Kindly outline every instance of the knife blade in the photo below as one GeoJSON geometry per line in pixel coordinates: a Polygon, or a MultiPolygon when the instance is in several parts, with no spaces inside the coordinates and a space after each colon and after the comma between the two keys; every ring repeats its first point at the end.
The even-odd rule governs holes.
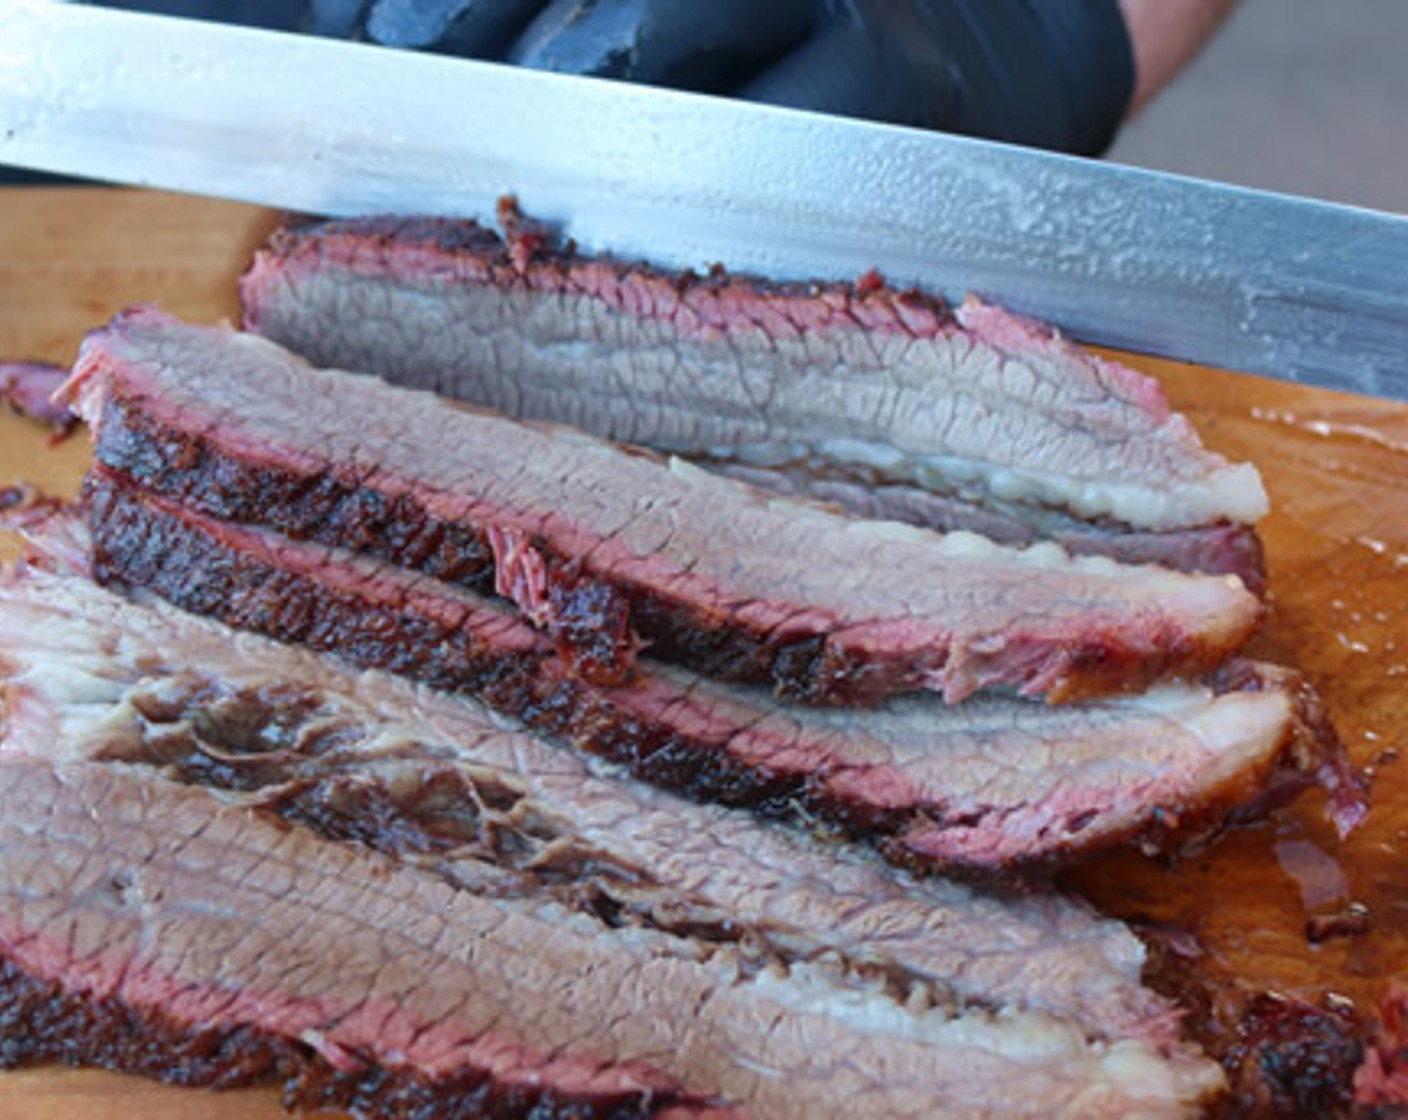
{"type": "Polygon", "coordinates": [[[775,278],[853,278],[876,267],[894,284],[912,284],[954,297],[971,290],[1054,323],[1083,341],[1368,394],[1408,399],[1408,218],[981,141],[698,95],[301,36],[36,0],[12,0],[0,49],[0,163],[331,215],[396,211],[486,218],[505,192],[585,247],[687,268],[718,262],[775,278]]]}

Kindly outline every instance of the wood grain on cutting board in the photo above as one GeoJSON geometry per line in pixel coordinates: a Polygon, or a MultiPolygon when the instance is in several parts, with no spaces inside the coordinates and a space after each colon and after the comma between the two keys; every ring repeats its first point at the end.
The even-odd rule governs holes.
{"type": "MultiPolygon", "coordinates": [[[[1208,852],[1167,869],[1130,854],[1107,859],[1071,878],[1105,909],[1122,916],[1169,920],[1195,932],[1206,950],[1198,966],[1220,983],[1296,994],[1318,1001],[1332,993],[1371,1008],[1392,974],[1408,974],[1408,877],[1398,873],[1408,842],[1408,758],[1396,760],[1408,739],[1408,407],[1212,372],[1175,363],[1126,359],[1164,380],[1176,406],[1188,411],[1210,445],[1261,468],[1275,507],[1265,526],[1274,614],[1256,652],[1301,668],[1322,691],[1355,762],[1375,769],[1374,809],[1362,829],[1341,846],[1320,817],[1320,798],[1311,795],[1271,820],[1229,835],[1208,852]],[[1306,936],[1307,917],[1347,909],[1353,902],[1368,907],[1369,932],[1313,945],[1306,936]]],[[[151,302],[199,323],[236,317],[234,283],[252,248],[273,224],[269,213],[241,205],[131,191],[78,188],[0,189],[0,358],[70,362],[83,333],[128,304],[151,302]]],[[[281,1115],[274,1090],[263,1089],[216,1096],[102,1073],[41,1069],[0,1075],[0,1120],[116,1120],[120,1118],[262,1120],[281,1115]]],[[[38,426],[0,414],[0,487],[25,479],[55,494],[75,492],[87,455],[83,433],[55,447],[38,426]]]]}

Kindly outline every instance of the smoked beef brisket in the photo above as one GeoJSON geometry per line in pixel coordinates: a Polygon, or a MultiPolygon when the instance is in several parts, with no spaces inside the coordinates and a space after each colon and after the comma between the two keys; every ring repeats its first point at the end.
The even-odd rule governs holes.
{"type": "Polygon", "coordinates": [[[660,784],[774,816],[805,817],[875,843],[895,862],[991,875],[1044,869],[1131,839],[1151,852],[1171,850],[1318,781],[1336,791],[1335,810],[1343,828],[1357,819],[1357,786],[1345,778],[1339,745],[1306,687],[1291,673],[1265,666],[1233,664],[1207,686],[1169,685],[1142,696],[1058,707],[1010,698],[974,698],[954,707],[922,694],[862,710],[787,706],[759,690],[730,686],[643,659],[632,682],[609,688],[573,675],[550,643],[509,610],[466,590],[368,558],[211,518],[149,493],[100,465],[89,476],[94,573],[101,581],[154,593],[196,613],[479,698],[543,731],[564,736],[660,784]]]}
{"type": "Polygon", "coordinates": [[[54,403],[53,396],[69,375],[66,369],[46,363],[0,361],[0,400],[16,412],[50,426],[57,437],[67,435],[78,424],[78,418],[65,406],[54,403]]]}
{"type": "Polygon", "coordinates": [[[693,806],[627,780],[592,776],[574,756],[489,719],[467,704],[160,608],[123,603],[79,579],[32,574],[6,582],[0,602],[6,761],[0,765],[0,1018],[10,1028],[0,1061],[97,1062],[194,1083],[230,1084],[269,1075],[293,1078],[295,1102],[357,1108],[364,1115],[448,1115],[849,1117],[1190,1115],[1221,1080],[1216,1068],[1178,1043],[1165,1004],[1137,984],[1139,949],[1126,932],[1067,899],[995,899],[946,882],[916,883],[842,848],[779,832],[730,811],[693,806]],[[172,1064],[153,1066],[152,1043],[172,1064]]]}
{"type": "Polygon", "coordinates": [[[604,684],[624,681],[638,637],[662,657],[726,679],[772,684],[784,696],[813,700],[872,699],[898,691],[932,687],[952,702],[992,685],[1062,700],[1137,689],[1167,675],[1196,676],[1221,664],[1254,631],[1263,608],[1239,581],[1069,556],[1052,545],[1010,550],[966,533],[943,535],[894,523],[853,520],[562,429],[520,424],[356,375],[317,370],[265,340],[224,330],[189,327],[149,309],[127,313],[86,340],[69,389],[78,409],[94,428],[96,461],[152,492],[224,520],[268,527],[505,596],[553,637],[578,674],[604,684]]]}
{"type": "Polygon", "coordinates": [[[761,822],[752,814],[687,801],[526,731],[472,701],[221,625],[155,601],[140,605],[82,579],[33,571],[0,583],[0,677],[8,715],[3,751],[69,762],[145,763],[159,774],[349,834],[408,863],[417,854],[436,872],[456,882],[501,871],[504,887],[544,891],[584,884],[579,904],[662,927],[730,927],[774,951],[874,962],[924,991],[930,1005],[1015,1007],[1070,1018],[1092,1039],[1139,1038],[1161,1048],[1178,1040],[1172,1007],[1139,985],[1144,950],[1125,928],[1060,895],[1034,893],[1003,898],[941,878],[916,879],[846,845],[761,822]],[[356,794],[366,803],[340,819],[336,809],[356,804],[356,794]]]}
{"type": "Polygon", "coordinates": [[[585,256],[524,224],[511,204],[503,209],[506,239],[470,221],[379,218],[296,223],[278,231],[257,256],[241,284],[246,326],[326,366],[365,371],[525,418],[571,424],[607,438],[641,444],[746,471],[754,482],[843,503],[863,515],[906,520],[943,530],[972,529],[1010,544],[1048,536],[1075,550],[1210,572],[1233,572],[1260,587],[1262,553],[1251,526],[1266,510],[1266,499],[1255,470],[1208,452],[1152,379],[1084,352],[1047,329],[971,299],[955,310],[921,293],[892,291],[872,275],[855,284],[772,284],[745,277],[664,273],[643,265],[585,256]]]}

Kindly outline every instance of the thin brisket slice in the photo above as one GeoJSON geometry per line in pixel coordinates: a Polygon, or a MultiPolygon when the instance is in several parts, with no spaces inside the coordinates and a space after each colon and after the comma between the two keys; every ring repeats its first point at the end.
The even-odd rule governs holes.
{"type": "Polygon", "coordinates": [[[78,418],[65,406],[54,403],[53,396],[67,378],[68,370],[46,363],[0,361],[0,400],[16,412],[50,426],[57,436],[67,435],[78,424],[78,418]]]}
{"type": "Polygon", "coordinates": [[[538,891],[619,921],[688,930],[812,959],[831,952],[853,969],[868,961],[923,993],[932,1006],[1018,1008],[1070,1019],[1092,1040],[1139,1039],[1163,1051],[1179,1039],[1173,1008],[1139,984],[1144,950],[1125,928],[1072,899],[1042,892],[1003,898],[942,878],[918,880],[848,845],[759,822],[752,814],[689,802],[541,738],[469,701],[221,625],[155,601],[140,605],[81,579],[32,571],[0,584],[0,677],[8,716],[3,751],[69,762],[147,763],[151,774],[206,787],[353,838],[448,877],[512,892],[538,891]]]}
{"type": "Polygon", "coordinates": [[[225,1085],[271,1073],[303,1080],[294,1100],[390,1116],[409,1098],[423,1115],[734,1115],[777,1117],[980,1115],[1187,1116],[1220,1081],[1216,1067],[1177,1042],[1165,1005],[1137,984],[1139,950],[1126,931],[1066,899],[992,899],[952,884],[911,882],[844,850],[788,836],[723,810],[698,808],[627,781],[590,776],[572,756],[475,713],[472,706],[168,611],[137,607],[44,578],[8,592],[0,617],[52,622],[54,638],[10,661],[0,787],[0,1019],[10,1026],[4,1064],[61,1058],[153,1073],[149,1045],[171,1046],[169,1078],[225,1085]],[[444,796],[454,776],[479,800],[444,796]],[[652,862],[674,843],[694,850],[652,862]],[[81,641],[108,640],[106,658],[81,641]]]}
{"type": "MultiPolygon", "coordinates": [[[[198,1037],[317,1054],[317,1079],[343,1079],[353,1097],[386,1081],[400,1082],[428,1100],[414,1115],[436,1117],[753,1117],[763,1120],[1013,1115],[1189,1116],[1192,1102],[1144,1080],[1161,1066],[1119,1049],[1088,1046],[1075,1032],[1043,1016],[964,1014],[908,1006],[819,962],[782,969],[752,962],[744,949],[584,919],[552,901],[463,891],[355,845],[331,842],[242,807],[216,804],[205,791],[158,783],[126,769],[9,760],[0,767],[0,952],[32,1018],[10,1037],[9,1063],[51,1058],[76,1004],[165,1040],[198,1037]]],[[[69,1042],[120,1061],[132,1044],[101,1028],[69,1042]]],[[[403,1116],[394,1097],[373,1115],[403,1116]]]]}
{"type": "Polygon", "coordinates": [[[145,589],[197,613],[481,698],[497,709],[628,766],[635,774],[696,796],[791,818],[801,814],[876,843],[895,862],[989,874],[1035,871],[1133,839],[1152,852],[1176,847],[1318,780],[1340,792],[1336,804],[1342,824],[1352,823],[1357,787],[1345,780],[1338,741],[1295,675],[1262,666],[1230,667],[1213,686],[1168,685],[1144,696],[1056,707],[1010,698],[976,698],[954,707],[928,696],[898,698],[871,709],[801,708],[780,703],[760,690],[726,685],[644,660],[629,685],[602,687],[572,676],[549,642],[505,608],[450,585],[351,554],[215,520],[142,490],[101,466],[89,477],[94,573],[104,582],[145,589]]]}
{"type": "Polygon", "coordinates": [[[645,265],[580,255],[524,222],[511,204],[501,209],[506,239],[470,221],[381,218],[296,223],[278,231],[257,254],[241,285],[246,326],[326,366],[366,371],[528,419],[567,423],[610,438],[758,470],[757,477],[851,505],[860,512],[944,529],[975,529],[1014,543],[1053,533],[1076,549],[1261,580],[1261,550],[1251,527],[1267,506],[1256,471],[1207,451],[1153,380],[1081,350],[1047,329],[971,299],[956,310],[918,292],[897,292],[870,275],[857,284],[774,284],[722,272],[667,274],[645,265]]]}
{"type": "Polygon", "coordinates": [[[581,675],[608,684],[624,679],[636,632],[660,656],[727,679],[771,684],[786,696],[814,700],[871,699],[897,691],[933,688],[953,702],[987,686],[1008,686],[1061,701],[1141,687],[1165,675],[1197,675],[1218,665],[1250,635],[1261,617],[1261,604],[1234,577],[1201,577],[1068,555],[1051,545],[1010,551],[968,534],[940,535],[895,523],[859,521],[757,491],[673,461],[667,464],[561,428],[540,428],[449,406],[431,395],[393,388],[369,377],[315,369],[265,339],[184,325],[152,310],[127,313],[86,340],[70,387],[79,411],[94,426],[97,461],[206,514],[358,551],[472,587],[494,586],[554,637],[581,675]]]}

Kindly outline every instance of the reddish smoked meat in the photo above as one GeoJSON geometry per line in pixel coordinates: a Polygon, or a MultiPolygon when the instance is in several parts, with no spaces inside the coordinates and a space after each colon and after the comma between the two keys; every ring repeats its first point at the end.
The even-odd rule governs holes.
{"type": "Polygon", "coordinates": [[[563,736],[663,786],[775,816],[811,818],[873,843],[897,863],[1000,877],[1045,871],[1119,843],[1135,842],[1148,851],[1172,851],[1292,796],[1315,781],[1330,789],[1337,823],[1347,830],[1363,811],[1359,787],[1344,765],[1342,749],[1309,689],[1293,674],[1267,666],[1233,663],[1209,686],[1170,686],[1145,696],[1056,707],[1007,698],[973,698],[956,707],[920,695],[865,709],[789,707],[756,690],[735,688],[644,660],[631,683],[607,689],[572,674],[551,643],[506,609],[460,588],[344,552],[209,518],[149,493],[101,465],[89,474],[94,574],[103,582],[154,593],[198,614],[472,696],[543,731],[563,736]]]}
{"type": "Polygon", "coordinates": [[[288,224],[257,253],[240,286],[246,326],[326,366],[360,370],[527,419],[570,424],[602,437],[656,447],[785,493],[833,501],[862,516],[905,521],[944,531],[971,530],[1012,545],[1054,539],[1073,551],[1198,571],[1236,574],[1260,591],[1265,571],[1253,523],[1266,508],[1256,473],[1205,450],[1153,381],[1081,350],[1051,330],[972,299],[956,309],[925,293],[896,291],[873,272],[855,282],[778,284],[714,269],[704,276],[578,252],[505,201],[499,210],[504,236],[470,221],[378,217],[288,224]]]}
{"type": "MultiPolygon", "coordinates": [[[[430,395],[391,388],[372,378],[316,369],[261,338],[184,325],[151,310],[128,313],[86,340],[69,391],[94,429],[96,460],[144,488],[211,516],[359,552],[481,591],[493,586],[497,559],[513,561],[499,583],[563,642],[575,632],[572,613],[616,615],[612,594],[628,603],[631,628],[657,656],[724,679],[770,685],[785,697],[819,702],[872,701],[897,692],[932,689],[953,703],[983,689],[1003,687],[1061,702],[1136,690],[1167,676],[1196,677],[1217,667],[1247,640],[1262,618],[1263,606],[1236,578],[1199,576],[1070,556],[1050,545],[1008,550],[966,533],[943,535],[892,523],[854,520],[754,490],[675,462],[666,464],[565,429],[534,427],[447,405],[430,395]]],[[[592,677],[618,680],[633,646],[616,633],[592,677]]]]}

